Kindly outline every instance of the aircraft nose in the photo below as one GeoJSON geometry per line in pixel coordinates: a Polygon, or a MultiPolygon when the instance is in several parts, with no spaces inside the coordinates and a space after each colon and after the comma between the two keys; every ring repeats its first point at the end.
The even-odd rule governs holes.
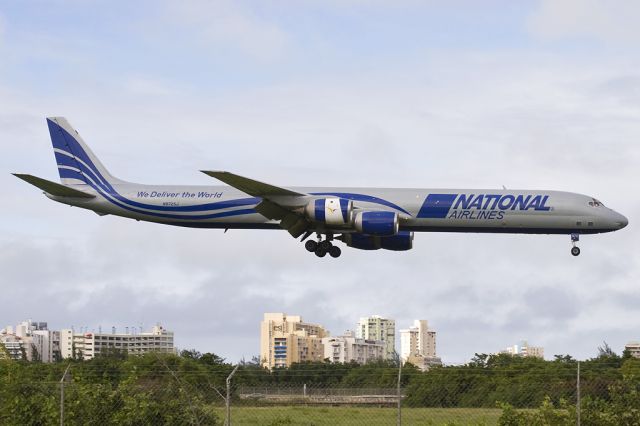
{"type": "Polygon", "coordinates": [[[628,225],[628,219],[623,215],[614,211],[614,222],[616,226],[617,224],[618,229],[622,229],[628,225]]]}

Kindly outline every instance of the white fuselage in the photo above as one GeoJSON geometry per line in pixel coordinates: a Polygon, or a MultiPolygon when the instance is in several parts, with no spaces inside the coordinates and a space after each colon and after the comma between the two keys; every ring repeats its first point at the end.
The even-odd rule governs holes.
{"type": "MultiPolygon", "coordinates": [[[[589,234],[607,232],[621,229],[628,223],[626,218],[591,197],[571,192],[514,190],[473,189],[325,188],[289,188],[295,191],[310,195],[304,199],[305,203],[315,198],[336,197],[353,200],[354,209],[391,211],[400,214],[400,230],[423,232],[480,232],[503,233],[576,234],[589,234]]],[[[124,183],[105,186],[73,185],[78,189],[96,194],[96,198],[86,199],[49,196],[54,200],[95,211],[101,214],[111,214],[139,220],[189,227],[212,228],[280,229],[278,221],[270,220],[255,212],[254,207],[262,201],[229,186],[170,186],[124,183]]],[[[322,232],[350,232],[344,229],[334,230],[318,224],[315,230],[322,232]]]]}

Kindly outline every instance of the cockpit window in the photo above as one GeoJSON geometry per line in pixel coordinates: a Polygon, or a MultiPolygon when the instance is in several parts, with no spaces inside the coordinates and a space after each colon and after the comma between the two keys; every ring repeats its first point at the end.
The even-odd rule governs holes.
{"type": "Polygon", "coordinates": [[[602,207],[605,205],[596,199],[594,198],[593,198],[592,199],[588,204],[593,207],[602,207]]]}

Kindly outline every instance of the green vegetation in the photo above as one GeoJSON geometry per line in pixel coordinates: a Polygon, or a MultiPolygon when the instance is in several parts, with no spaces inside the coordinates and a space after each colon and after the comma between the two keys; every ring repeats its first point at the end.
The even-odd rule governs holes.
{"type": "MultiPolygon", "coordinates": [[[[397,410],[393,408],[347,407],[329,407],[280,406],[276,407],[240,407],[232,409],[232,420],[234,425],[278,426],[283,425],[349,425],[386,426],[396,424],[397,410]]],[[[402,408],[402,424],[414,426],[425,426],[446,425],[451,426],[476,425],[484,425],[488,426],[497,425],[501,413],[501,409],[478,409],[402,408]]],[[[217,411],[220,418],[224,418],[224,410],[217,411]]]]}
{"type": "MultiPolygon", "coordinates": [[[[60,381],[67,366],[70,371],[64,386],[64,407],[66,424],[101,425],[132,424],[220,424],[224,416],[225,381],[234,366],[214,354],[192,351],[182,351],[181,356],[152,354],[136,357],[114,352],[86,361],[73,360],[49,364],[34,362],[0,360],[0,424],[53,424],[59,420],[60,381]]],[[[407,424],[491,424],[512,425],[533,424],[564,425],[576,421],[577,362],[569,356],[557,356],[551,361],[502,355],[495,356],[477,355],[467,365],[435,368],[425,374],[409,364],[402,369],[403,414],[407,424]]],[[[398,368],[391,362],[380,362],[361,366],[357,364],[303,363],[270,372],[260,367],[256,359],[241,364],[233,380],[232,405],[237,424],[321,424],[328,418],[332,424],[350,424],[362,415],[368,424],[389,424],[397,413],[392,407],[382,408],[369,405],[356,407],[302,406],[307,401],[300,396],[304,384],[309,392],[321,393],[322,389],[340,390],[345,395],[357,394],[363,389],[380,389],[392,395],[396,386],[398,368]],[[261,399],[261,389],[278,396],[268,400],[261,399]],[[240,398],[241,391],[256,398],[240,398]]],[[[581,363],[581,403],[583,424],[640,424],[640,360],[625,355],[618,356],[605,346],[597,357],[581,363]]]]}
{"type": "MultiPolygon", "coordinates": [[[[609,387],[608,399],[587,397],[580,402],[580,416],[581,424],[587,426],[631,426],[640,424],[640,384],[627,378],[609,387]]],[[[549,398],[546,398],[537,410],[518,410],[507,404],[501,404],[503,412],[498,421],[499,426],[528,426],[532,425],[571,426],[577,424],[578,411],[576,406],[562,399],[556,407],[549,398]]]]}

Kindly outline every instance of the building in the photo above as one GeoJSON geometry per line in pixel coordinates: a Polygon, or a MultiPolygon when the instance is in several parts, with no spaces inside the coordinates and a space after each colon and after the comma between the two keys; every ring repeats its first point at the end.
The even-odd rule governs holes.
{"type": "Polygon", "coordinates": [[[320,325],[303,322],[300,316],[287,315],[283,313],[265,313],[261,326],[260,348],[261,364],[265,367],[270,369],[289,366],[294,363],[309,361],[322,361],[324,357],[324,350],[322,339],[329,336],[329,332],[320,325]]]}
{"type": "Polygon", "coordinates": [[[109,333],[93,332],[75,333],[73,329],[64,329],[60,331],[60,347],[62,358],[71,358],[89,360],[99,355],[115,351],[119,351],[131,355],[141,355],[149,352],[168,353],[175,353],[173,332],[168,331],[160,325],[155,325],[150,332],[133,333],[135,332],[116,333],[115,328],[109,333]]]}
{"type": "Polygon", "coordinates": [[[401,358],[406,361],[409,356],[414,355],[419,355],[431,357],[436,357],[436,332],[429,329],[427,320],[415,320],[414,325],[406,329],[400,330],[401,346],[401,358]]]}
{"type": "Polygon", "coordinates": [[[0,331],[0,344],[4,345],[6,355],[13,359],[18,359],[30,361],[53,362],[60,358],[59,343],[59,332],[48,330],[47,322],[35,322],[28,320],[22,322],[15,327],[8,326],[0,331]]]}
{"type": "Polygon", "coordinates": [[[358,323],[356,329],[356,337],[361,339],[370,340],[376,340],[384,342],[385,348],[385,352],[384,359],[390,360],[394,359],[396,355],[395,342],[395,321],[392,319],[384,318],[378,315],[374,315],[369,317],[362,317],[358,323]]]}
{"type": "Polygon", "coordinates": [[[529,346],[527,341],[522,341],[517,344],[509,347],[499,353],[514,355],[514,356],[531,357],[544,358],[544,347],[529,346]]]}
{"type": "Polygon", "coordinates": [[[330,362],[339,363],[346,363],[355,362],[362,364],[383,359],[385,355],[385,345],[383,341],[372,340],[368,340],[356,337],[354,331],[347,331],[343,336],[331,337],[326,337],[322,339],[324,350],[324,359],[328,359],[330,362]]]}
{"type": "Polygon", "coordinates": [[[427,320],[415,320],[414,325],[406,329],[400,330],[401,348],[400,354],[403,361],[408,362],[416,366],[423,371],[427,371],[430,367],[442,365],[441,359],[436,355],[436,332],[429,329],[427,320]]]}
{"type": "Polygon", "coordinates": [[[30,348],[30,345],[14,335],[8,335],[0,337],[0,342],[4,349],[4,355],[10,359],[17,360],[27,360],[27,352],[30,348]]]}
{"type": "Polygon", "coordinates": [[[628,351],[631,356],[636,358],[640,358],[640,342],[630,342],[625,345],[625,351],[628,351]]]}

